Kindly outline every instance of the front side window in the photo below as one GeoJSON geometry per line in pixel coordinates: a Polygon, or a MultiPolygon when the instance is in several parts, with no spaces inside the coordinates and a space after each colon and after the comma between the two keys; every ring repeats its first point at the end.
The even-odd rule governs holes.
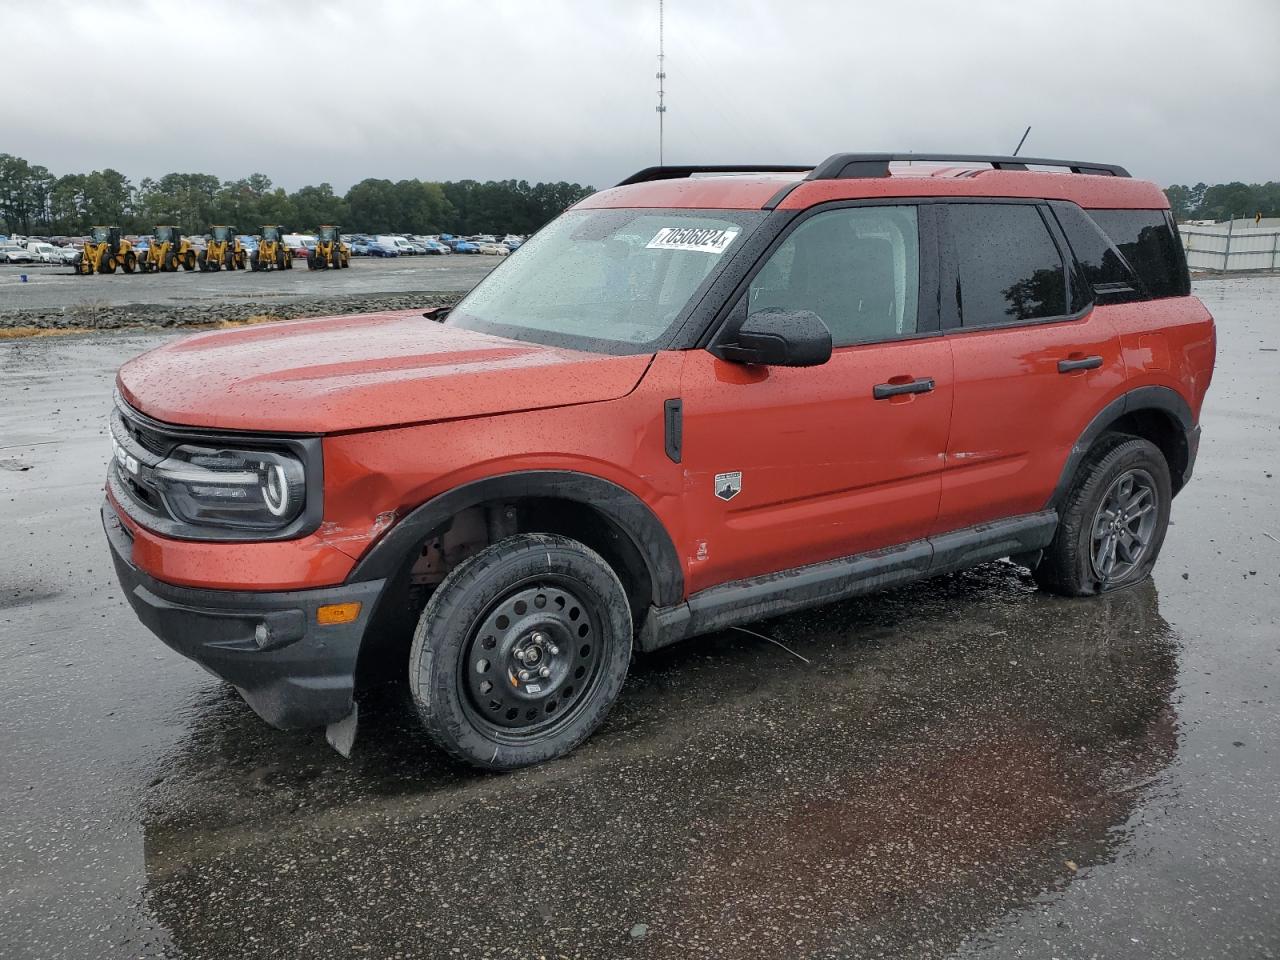
{"type": "Polygon", "coordinates": [[[948,214],[959,277],[962,326],[985,326],[1029,321],[1067,315],[1066,280],[1063,259],[1037,206],[1024,204],[951,203],[948,214]]]}
{"type": "Polygon", "coordinates": [[[919,232],[916,206],[869,206],[824,211],[803,221],[776,250],[748,287],[748,313],[764,310],[813,311],[831,330],[833,347],[887,339],[917,332],[919,282],[919,232]]]}
{"type": "Polygon", "coordinates": [[[730,210],[591,209],[566,212],[525,243],[512,258],[484,279],[449,315],[447,324],[515,339],[620,354],[650,352],[662,343],[683,313],[763,218],[762,212],[730,210]]]}

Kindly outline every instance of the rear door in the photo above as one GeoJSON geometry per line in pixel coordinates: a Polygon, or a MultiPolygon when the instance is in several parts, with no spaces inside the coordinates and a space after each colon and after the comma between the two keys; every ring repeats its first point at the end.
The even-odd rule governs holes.
{"type": "Polygon", "coordinates": [[[833,332],[833,355],[825,365],[806,368],[760,367],[727,362],[702,349],[688,352],[682,375],[684,496],[687,520],[683,548],[690,592],[719,583],[922,539],[931,531],[937,512],[951,405],[951,349],[938,328],[935,233],[931,206],[898,203],[841,207],[814,212],[793,226],[750,279],[733,315],[767,309],[814,310],[833,332]]]}
{"type": "Polygon", "coordinates": [[[1091,419],[1121,387],[1126,376],[1117,334],[1104,312],[1093,309],[1092,298],[1048,205],[1033,201],[985,201],[942,203],[949,238],[943,284],[955,295],[944,297],[943,325],[948,329],[955,369],[954,405],[938,521],[939,532],[1045,509],[1072,447],[1091,419]]]}

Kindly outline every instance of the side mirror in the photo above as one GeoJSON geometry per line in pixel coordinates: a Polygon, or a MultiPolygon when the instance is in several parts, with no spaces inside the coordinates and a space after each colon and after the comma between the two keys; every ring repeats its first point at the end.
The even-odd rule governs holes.
{"type": "Polygon", "coordinates": [[[831,333],[820,317],[812,311],[790,311],[779,309],[764,309],[748,315],[729,342],[712,346],[711,353],[730,362],[776,366],[804,367],[824,364],[830,359],[832,351],[831,333]]]}

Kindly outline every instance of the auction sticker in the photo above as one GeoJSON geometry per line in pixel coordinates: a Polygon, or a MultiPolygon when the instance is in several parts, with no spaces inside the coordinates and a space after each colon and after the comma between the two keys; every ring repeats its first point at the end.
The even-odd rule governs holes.
{"type": "Polygon", "coordinates": [[[652,249],[660,249],[693,251],[720,254],[730,245],[739,233],[739,229],[727,228],[663,227],[645,247],[652,249]]]}

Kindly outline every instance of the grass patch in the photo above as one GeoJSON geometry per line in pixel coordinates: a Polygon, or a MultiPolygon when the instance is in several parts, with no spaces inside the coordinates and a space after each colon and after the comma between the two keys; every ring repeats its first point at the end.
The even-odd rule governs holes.
{"type": "Polygon", "coordinates": [[[0,340],[40,337],[46,337],[79,334],[90,332],[83,328],[43,328],[31,326],[0,327],[0,340]]]}

